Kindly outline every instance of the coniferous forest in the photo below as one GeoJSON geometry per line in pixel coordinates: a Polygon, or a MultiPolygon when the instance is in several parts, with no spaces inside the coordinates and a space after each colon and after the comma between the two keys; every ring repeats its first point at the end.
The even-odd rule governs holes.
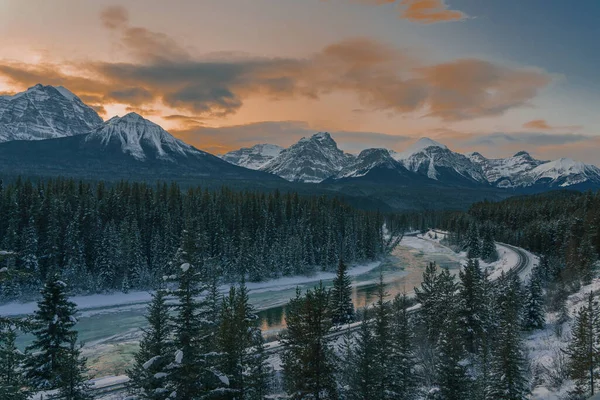
{"type": "Polygon", "coordinates": [[[123,183],[110,187],[58,180],[40,184],[18,181],[2,188],[2,210],[8,218],[2,227],[7,250],[2,253],[1,288],[28,294],[41,287],[38,309],[30,318],[0,318],[0,393],[2,399],[25,400],[40,392],[48,399],[87,400],[97,395],[88,382],[89,374],[77,332],[77,309],[68,296],[84,291],[107,291],[158,286],[146,311],[147,326],[142,331],[139,349],[127,373],[129,381],[125,390],[132,399],[175,400],[218,399],[462,400],[529,399],[534,386],[544,379],[558,386],[570,381],[565,399],[585,399],[599,386],[593,380],[600,366],[596,344],[600,337],[600,309],[592,292],[577,312],[567,311],[567,297],[596,276],[598,195],[565,193],[516,198],[497,203],[475,203],[468,212],[417,213],[390,216],[355,210],[334,199],[300,197],[293,194],[240,193],[224,189],[215,192],[123,183]],[[348,260],[367,260],[384,255],[396,242],[388,232],[402,229],[441,228],[450,232],[442,242],[458,251],[465,251],[469,260],[456,275],[429,262],[413,299],[404,294],[388,297],[382,273],[373,304],[354,310],[348,260]],[[330,290],[322,284],[306,291],[298,290],[285,309],[286,326],[274,343],[266,344],[247,293],[246,280],[305,273],[318,266],[338,270],[330,290]],[[572,328],[559,363],[542,372],[534,370],[525,343],[526,336],[548,328],[547,313],[554,313],[553,334],[561,338],[566,321],[572,328]],[[541,257],[525,281],[511,270],[492,279],[479,263],[497,260],[496,240],[526,248],[541,257]],[[15,339],[25,331],[35,338],[23,352],[17,348],[15,339]],[[219,293],[220,275],[233,284],[228,294],[219,293]],[[94,280],[96,288],[80,285],[77,273],[94,280]],[[301,252],[282,239],[288,236],[300,243],[301,252]],[[66,240],[50,242],[51,232],[59,232],[66,240]],[[157,248],[164,250],[160,263],[154,263],[157,248]],[[70,234],[77,240],[71,248],[70,234]],[[163,238],[173,240],[167,248],[163,238]],[[260,237],[275,237],[265,243],[260,237]]]}
{"type": "Polygon", "coordinates": [[[0,288],[0,300],[8,300],[36,294],[47,278],[57,274],[76,293],[95,293],[156,288],[169,273],[167,264],[178,249],[184,229],[193,233],[198,253],[203,260],[211,263],[215,275],[227,282],[238,281],[242,276],[249,281],[258,281],[270,278],[311,273],[319,269],[335,269],[340,257],[349,263],[376,259],[385,253],[387,243],[383,235],[384,215],[377,213],[356,210],[335,199],[320,197],[301,197],[292,193],[235,192],[226,188],[212,192],[198,187],[184,191],[175,184],[148,184],[123,182],[108,186],[103,183],[92,184],[70,180],[57,179],[40,182],[21,180],[0,186],[0,245],[18,254],[13,261],[15,270],[26,272],[23,277],[3,284],[0,288]]]}

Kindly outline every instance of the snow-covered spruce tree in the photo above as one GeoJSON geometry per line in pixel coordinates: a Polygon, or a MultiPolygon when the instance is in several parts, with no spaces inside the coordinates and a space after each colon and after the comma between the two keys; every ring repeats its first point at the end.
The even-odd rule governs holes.
{"type": "Polygon", "coordinates": [[[572,334],[572,340],[568,347],[570,378],[575,382],[575,386],[570,393],[571,397],[575,399],[580,398],[586,398],[592,395],[595,391],[596,385],[595,381],[598,363],[598,328],[599,318],[597,309],[598,305],[594,299],[594,295],[590,292],[587,302],[578,312],[573,323],[572,334]]]}
{"type": "Polygon", "coordinates": [[[348,369],[347,375],[349,382],[347,393],[347,398],[354,400],[368,400],[376,398],[375,393],[376,373],[373,367],[376,354],[371,325],[369,309],[365,308],[359,330],[352,348],[349,359],[345,360],[349,365],[343,366],[348,369]]]}
{"type": "Polygon", "coordinates": [[[28,400],[30,393],[28,389],[29,383],[25,377],[25,373],[23,367],[26,357],[16,346],[15,342],[17,335],[16,327],[9,324],[10,325],[0,326],[0,398],[4,400],[28,400]]]}
{"type": "Polygon", "coordinates": [[[40,269],[38,258],[38,237],[33,217],[30,217],[27,227],[23,230],[21,239],[22,247],[20,253],[21,268],[34,279],[28,279],[31,288],[35,288],[39,287],[39,280],[35,279],[35,278],[39,277],[40,269]]]}
{"type": "Polygon", "coordinates": [[[494,348],[492,352],[491,367],[487,395],[491,398],[500,398],[508,400],[526,400],[530,392],[529,387],[527,361],[523,346],[523,341],[521,333],[522,321],[521,315],[522,311],[523,297],[521,285],[518,275],[512,274],[502,275],[498,282],[496,303],[499,311],[499,325],[494,348]]]}
{"type": "Polygon", "coordinates": [[[498,254],[496,248],[493,232],[493,228],[488,225],[484,227],[483,240],[481,247],[481,259],[487,262],[493,262],[498,260],[498,254]]]}
{"type": "Polygon", "coordinates": [[[338,264],[337,274],[333,282],[333,287],[331,291],[331,298],[332,320],[334,324],[345,324],[353,322],[355,318],[355,312],[352,300],[352,293],[351,280],[347,272],[347,267],[341,258],[338,264]]]}
{"type": "Polygon", "coordinates": [[[391,357],[392,337],[390,329],[391,325],[391,313],[390,304],[385,300],[386,294],[383,280],[383,276],[381,272],[377,295],[377,301],[374,306],[373,311],[373,322],[372,326],[373,332],[373,340],[375,356],[372,366],[375,379],[374,393],[376,398],[383,400],[389,398],[391,394],[392,375],[391,366],[391,357]]]}
{"type": "Polygon", "coordinates": [[[218,362],[214,347],[215,326],[208,318],[212,311],[205,300],[199,300],[202,296],[207,297],[207,286],[202,280],[202,274],[195,265],[190,262],[194,260],[195,244],[191,234],[187,230],[183,232],[182,244],[175,257],[173,264],[177,269],[176,275],[178,286],[174,293],[176,300],[172,322],[174,327],[174,352],[171,356],[171,363],[166,367],[169,374],[167,378],[168,397],[175,400],[184,400],[206,398],[217,393],[223,393],[228,391],[228,377],[224,376],[217,368],[218,362]]]}
{"type": "Polygon", "coordinates": [[[440,315],[445,315],[443,327],[440,333],[437,346],[438,356],[436,367],[436,381],[439,392],[437,398],[445,400],[461,400],[470,398],[471,388],[471,382],[467,374],[467,369],[463,362],[466,354],[462,338],[462,330],[458,320],[458,311],[453,303],[448,303],[447,308],[445,313],[440,315]]]}
{"type": "Polygon", "coordinates": [[[418,377],[416,373],[416,361],[414,353],[412,337],[413,327],[407,310],[408,306],[408,299],[405,293],[402,295],[398,294],[394,299],[392,304],[391,319],[391,343],[390,354],[391,380],[390,389],[391,397],[395,399],[411,400],[417,398],[418,377]]]}
{"type": "Polygon", "coordinates": [[[338,398],[337,387],[334,374],[336,365],[334,352],[331,346],[326,340],[326,335],[332,330],[331,311],[329,307],[330,295],[321,282],[320,285],[302,295],[298,289],[295,297],[289,303],[286,309],[286,317],[287,331],[282,334],[281,338],[284,348],[282,358],[285,388],[290,398],[296,400],[300,399],[331,400],[338,398]]]}
{"type": "Polygon", "coordinates": [[[220,371],[228,377],[230,382],[229,388],[230,392],[224,394],[223,398],[235,400],[254,400],[263,399],[269,387],[271,371],[266,359],[262,334],[257,324],[258,319],[249,301],[248,292],[243,280],[238,289],[231,287],[229,294],[223,301],[218,337],[218,349],[222,355],[221,359],[220,371]]]}
{"type": "Polygon", "coordinates": [[[85,380],[85,361],[81,359],[77,345],[77,332],[73,329],[77,321],[75,317],[76,311],[76,305],[67,298],[66,284],[54,277],[48,281],[41,292],[42,298],[38,303],[38,307],[33,316],[33,328],[32,332],[35,337],[34,341],[27,349],[30,353],[26,363],[27,376],[31,381],[33,388],[40,390],[57,389],[62,393],[66,393],[69,400],[87,399],[85,380]]]}
{"type": "Polygon", "coordinates": [[[61,366],[60,374],[62,382],[57,394],[57,398],[63,400],[92,400],[93,396],[89,390],[89,385],[87,381],[87,372],[86,359],[81,357],[81,345],[77,344],[77,338],[73,337],[66,350],[68,362],[61,366]]]}
{"type": "Polygon", "coordinates": [[[481,247],[479,233],[478,229],[477,224],[473,222],[470,226],[467,236],[467,258],[479,258],[481,255],[481,247]]]}
{"type": "Polygon", "coordinates": [[[492,352],[496,344],[495,339],[498,328],[498,319],[494,296],[495,294],[493,282],[490,281],[487,270],[482,272],[481,291],[482,307],[481,305],[480,314],[482,330],[479,337],[478,344],[478,348],[474,357],[472,357],[475,372],[474,381],[472,387],[472,394],[473,400],[487,400],[487,389],[491,372],[492,352]]]}
{"type": "Polygon", "coordinates": [[[460,284],[459,294],[460,302],[459,316],[467,351],[472,354],[477,354],[480,349],[482,336],[485,328],[484,326],[485,300],[483,297],[483,276],[477,259],[468,259],[467,265],[459,272],[460,284]]]}
{"type": "Polygon", "coordinates": [[[439,270],[435,262],[428,264],[423,274],[423,279],[420,287],[415,289],[417,301],[422,305],[422,309],[418,316],[419,321],[430,344],[435,344],[439,332],[438,330],[441,323],[438,311],[439,301],[438,293],[439,277],[439,270]]]}
{"type": "Polygon", "coordinates": [[[535,274],[532,274],[529,282],[526,287],[526,303],[524,307],[525,309],[524,324],[525,329],[530,331],[543,328],[545,324],[545,315],[543,293],[539,275],[535,274]]]}
{"type": "Polygon", "coordinates": [[[172,334],[172,328],[169,315],[169,308],[166,302],[167,294],[165,290],[158,290],[153,296],[146,317],[149,326],[143,329],[143,337],[140,343],[140,347],[134,358],[134,366],[126,372],[130,378],[129,389],[130,393],[140,399],[157,400],[163,400],[167,394],[166,383],[167,372],[166,368],[172,360],[173,351],[172,334]]]}

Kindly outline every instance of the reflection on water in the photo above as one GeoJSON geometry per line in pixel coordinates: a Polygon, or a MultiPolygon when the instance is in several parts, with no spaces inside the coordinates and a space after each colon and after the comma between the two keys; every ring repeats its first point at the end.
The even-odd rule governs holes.
{"type": "MultiPolygon", "coordinates": [[[[446,252],[425,254],[419,250],[402,246],[398,246],[391,256],[378,268],[363,274],[353,277],[353,289],[352,300],[355,308],[362,308],[375,302],[377,294],[377,285],[382,273],[385,289],[389,299],[399,294],[406,293],[410,295],[414,292],[414,287],[420,285],[423,271],[427,263],[435,261],[440,267],[456,270],[461,266],[454,255],[446,252]]],[[[273,306],[258,312],[261,328],[267,335],[285,328],[285,305],[273,306]]],[[[313,282],[309,284],[299,285],[302,291],[312,288],[317,284],[313,282]]],[[[327,287],[331,287],[332,280],[322,282],[327,287]]],[[[296,289],[289,288],[291,293],[296,289]]],[[[288,297],[294,297],[293,293],[288,297]]]]}
{"type": "MultiPolygon", "coordinates": [[[[81,317],[77,326],[80,340],[88,344],[85,349],[95,376],[115,374],[122,365],[129,365],[131,354],[146,322],[143,308],[124,310],[111,310],[107,313],[81,317]],[[125,356],[122,345],[131,347],[125,356]]],[[[382,273],[386,291],[390,298],[400,293],[413,294],[413,288],[421,283],[423,270],[428,262],[434,261],[442,267],[458,271],[459,263],[455,255],[450,251],[430,243],[426,254],[419,250],[419,239],[409,238],[415,246],[411,247],[399,246],[393,253],[379,268],[353,277],[353,302],[356,308],[361,308],[374,302],[377,294],[377,284],[382,273]]],[[[285,305],[289,299],[295,296],[295,286],[268,291],[250,291],[250,301],[259,310],[260,324],[265,335],[271,336],[285,326],[285,305]]],[[[19,336],[19,347],[23,347],[31,342],[31,335],[19,336]]],[[[313,288],[319,282],[311,282],[299,285],[301,291],[313,288]]],[[[331,280],[323,282],[325,286],[331,286],[331,280]]]]}

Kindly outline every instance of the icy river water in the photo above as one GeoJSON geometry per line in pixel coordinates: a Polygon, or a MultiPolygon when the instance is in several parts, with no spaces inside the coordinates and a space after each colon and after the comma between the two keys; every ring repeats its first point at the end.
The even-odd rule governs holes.
{"type": "MultiPolygon", "coordinates": [[[[83,312],[77,325],[80,340],[86,344],[84,351],[93,375],[97,376],[122,374],[130,362],[140,336],[140,328],[144,327],[146,322],[144,318],[145,308],[142,303],[134,307],[113,306],[94,312],[83,312]]],[[[359,267],[353,274],[353,301],[356,309],[372,303],[376,294],[376,286],[382,272],[387,294],[392,297],[399,293],[413,294],[413,289],[421,283],[422,273],[427,263],[434,261],[443,267],[456,270],[460,267],[460,261],[456,254],[434,242],[413,237],[406,237],[390,256],[378,265],[374,263],[371,268],[359,267]]],[[[284,284],[250,291],[250,300],[259,312],[261,327],[266,337],[273,336],[285,325],[285,305],[289,299],[295,296],[296,285],[303,291],[318,285],[319,278],[313,279],[300,279],[301,283],[292,280],[284,284]]],[[[23,336],[19,345],[24,346],[30,341],[31,337],[23,336]]],[[[322,282],[328,287],[332,284],[331,273],[322,282]]]]}

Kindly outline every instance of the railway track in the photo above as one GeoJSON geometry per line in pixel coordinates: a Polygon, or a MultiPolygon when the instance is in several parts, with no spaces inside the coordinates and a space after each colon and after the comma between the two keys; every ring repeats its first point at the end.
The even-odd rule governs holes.
{"type": "MultiPolygon", "coordinates": [[[[509,273],[521,275],[526,271],[530,263],[529,257],[525,251],[517,247],[508,244],[497,242],[501,245],[509,249],[517,254],[519,259],[516,266],[510,269],[509,273]]],[[[103,386],[96,389],[92,389],[91,391],[95,397],[103,396],[120,393],[125,391],[127,387],[127,380],[110,385],[103,386]]],[[[327,340],[333,340],[341,336],[358,330],[360,326],[360,321],[343,327],[327,335],[327,340]]],[[[265,353],[269,355],[273,355],[282,351],[284,347],[282,343],[278,341],[265,344],[265,353]]],[[[411,314],[418,312],[419,308],[413,308],[408,312],[411,314]]],[[[444,232],[433,231],[442,234],[444,234],[444,232]]]]}

